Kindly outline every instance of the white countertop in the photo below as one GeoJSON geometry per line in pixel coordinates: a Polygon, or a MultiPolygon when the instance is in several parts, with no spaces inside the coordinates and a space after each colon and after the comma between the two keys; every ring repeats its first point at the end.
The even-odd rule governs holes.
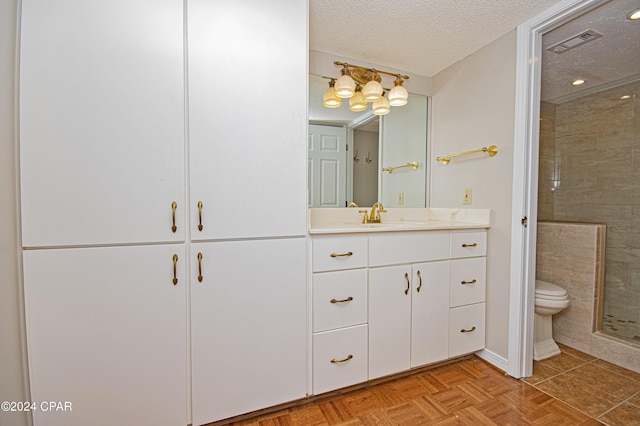
{"type": "MultiPolygon", "coordinates": [[[[309,214],[309,234],[326,234],[376,232],[421,231],[463,229],[485,229],[491,227],[491,215],[489,209],[454,209],[432,208],[388,208],[386,213],[381,213],[381,223],[362,223],[363,213],[358,213],[358,209],[362,211],[365,207],[359,208],[311,208],[309,214]]],[[[371,207],[366,208],[369,212],[371,207]]]]}

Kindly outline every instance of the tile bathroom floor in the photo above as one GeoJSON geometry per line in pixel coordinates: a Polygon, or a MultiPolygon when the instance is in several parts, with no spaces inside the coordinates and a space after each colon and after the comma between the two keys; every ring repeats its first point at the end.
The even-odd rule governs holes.
{"type": "Polygon", "coordinates": [[[533,373],[531,377],[524,379],[530,385],[609,426],[623,426],[640,425],[640,374],[612,364],[566,346],[559,344],[562,354],[539,362],[534,362],[533,373]]]}

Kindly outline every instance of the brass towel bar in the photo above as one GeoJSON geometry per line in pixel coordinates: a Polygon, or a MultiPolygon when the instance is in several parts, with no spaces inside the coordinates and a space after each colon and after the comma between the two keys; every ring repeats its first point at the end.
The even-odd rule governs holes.
{"type": "Polygon", "coordinates": [[[483,152],[488,154],[491,157],[497,155],[498,151],[498,146],[492,145],[488,147],[484,147],[480,149],[468,151],[460,153],[441,156],[436,158],[436,161],[442,162],[443,165],[449,164],[450,160],[454,158],[474,154],[483,152]]]}
{"type": "Polygon", "coordinates": [[[413,162],[404,164],[404,165],[388,167],[382,169],[383,173],[385,171],[389,173],[390,175],[393,171],[393,170],[406,167],[410,167],[416,170],[419,168],[419,163],[416,161],[413,162]]]}

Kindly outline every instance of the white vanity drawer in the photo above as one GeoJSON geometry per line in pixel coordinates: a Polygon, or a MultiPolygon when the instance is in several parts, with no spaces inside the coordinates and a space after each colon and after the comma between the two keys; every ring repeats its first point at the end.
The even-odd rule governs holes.
{"type": "Polygon", "coordinates": [[[449,339],[449,358],[450,358],[477,351],[483,349],[485,344],[485,302],[476,304],[458,307],[450,309],[449,314],[450,318],[449,339]]]}
{"type": "Polygon", "coordinates": [[[343,271],[318,273],[313,275],[313,332],[318,332],[365,323],[367,322],[367,269],[356,269],[343,271]]]}
{"type": "Polygon", "coordinates": [[[486,231],[455,231],[451,233],[451,258],[475,257],[478,256],[486,256],[486,231]]]}
{"type": "Polygon", "coordinates": [[[313,272],[327,271],[366,267],[368,254],[368,241],[366,237],[333,237],[329,238],[314,238],[312,241],[312,258],[313,272]]]}
{"type": "Polygon", "coordinates": [[[451,260],[450,285],[450,307],[472,304],[485,301],[486,283],[486,258],[481,257],[477,258],[451,260]]]}
{"type": "Polygon", "coordinates": [[[317,394],[359,383],[366,381],[368,377],[368,330],[366,324],[357,326],[314,334],[313,339],[313,394],[317,394]]]}
{"type": "Polygon", "coordinates": [[[369,266],[377,266],[422,262],[426,261],[448,259],[450,250],[450,237],[448,231],[430,231],[428,232],[406,233],[388,233],[373,235],[369,237],[369,266]]]}

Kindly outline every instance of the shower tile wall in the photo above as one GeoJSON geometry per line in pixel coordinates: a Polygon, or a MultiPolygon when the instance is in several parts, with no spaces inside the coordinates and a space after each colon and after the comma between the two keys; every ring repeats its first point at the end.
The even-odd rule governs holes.
{"type": "Polygon", "coordinates": [[[539,220],[546,220],[606,223],[607,227],[605,270],[603,330],[631,339],[640,340],[640,81],[625,85],[555,105],[542,102],[541,109],[539,199],[539,220]],[[622,100],[621,96],[631,96],[622,100]]]}

